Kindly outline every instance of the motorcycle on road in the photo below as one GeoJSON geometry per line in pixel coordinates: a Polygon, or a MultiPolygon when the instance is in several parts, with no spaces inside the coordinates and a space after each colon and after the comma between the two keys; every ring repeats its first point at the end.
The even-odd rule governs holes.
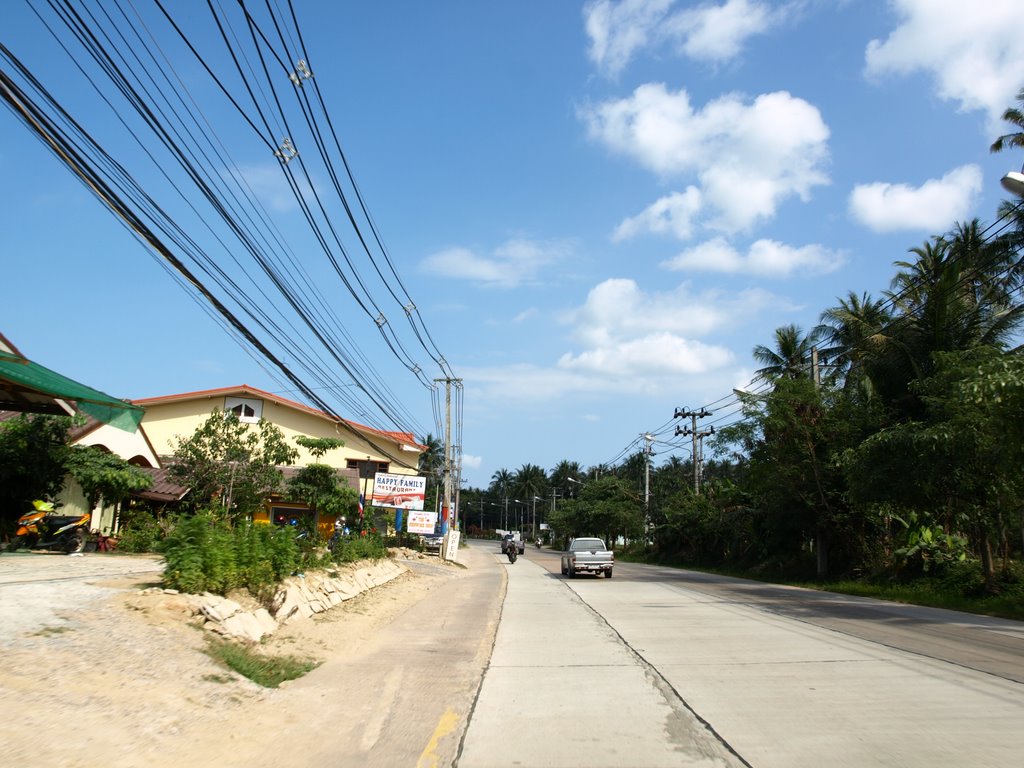
{"type": "Polygon", "coordinates": [[[33,502],[33,510],[19,517],[17,532],[7,548],[9,552],[23,546],[34,549],[50,549],[72,554],[82,552],[85,548],[91,517],[90,512],[83,515],[58,515],[52,503],[38,500],[33,502]]]}
{"type": "Polygon", "coordinates": [[[510,563],[515,564],[518,554],[518,548],[515,541],[510,541],[508,546],[506,548],[506,554],[510,563]]]}

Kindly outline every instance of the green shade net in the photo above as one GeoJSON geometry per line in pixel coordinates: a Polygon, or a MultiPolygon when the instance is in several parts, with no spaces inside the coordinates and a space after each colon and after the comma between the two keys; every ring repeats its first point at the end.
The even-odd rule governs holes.
{"type": "Polygon", "coordinates": [[[143,409],[86,386],[17,355],[0,351],[0,385],[7,383],[21,390],[73,402],[77,405],[78,409],[102,422],[130,432],[135,432],[144,414],[143,409]]]}

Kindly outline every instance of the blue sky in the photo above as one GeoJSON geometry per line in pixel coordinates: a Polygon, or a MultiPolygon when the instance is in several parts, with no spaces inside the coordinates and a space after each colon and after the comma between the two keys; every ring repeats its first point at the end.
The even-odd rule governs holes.
{"type": "MultiPolygon", "coordinates": [[[[655,462],[688,454],[688,442],[673,436],[675,408],[715,410],[706,424],[729,421],[731,390],[748,384],[755,369],[750,350],[789,322],[808,329],[848,291],[880,295],[909,249],[973,216],[990,223],[1004,194],[998,178],[1022,163],[1014,154],[990,155],[988,145],[1008,127],[998,119],[1024,83],[1024,5],[1017,0],[988,0],[970,7],[950,0],[637,2],[294,2],[306,52],[335,130],[393,264],[440,353],[464,386],[461,439],[467,485],[484,486],[496,470],[534,462],[549,470],[563,458],[589,465],[616,462],[638,449],[643,432],[655,433],[655,462]]],[[[283,377],[248,355],[7,109],[0,116],[0,179],[4,298],[0,308],[0,330],[30,358],[110,394],[139,398],[246,383],[302,400],[283,377]]],[[[375,371],[372,392],[409,417],[398,423],[379,412],[338,366],[311,383],[345,416],[383,428],[438,433],[428,381],[445,374],[405,331],[405,343],[423,372],[418,378],[387,350],[376,325],[327,265],[284,182],[282,167],[145,2],[137,3],[159,47],[206,125],[193,133],[216,137],[234,162],[210,173],[244,179],[344,328],[347,349],[375,371]]],[[[0,39],[76,118],[227,270],[252,271],[234,247],[217,245],[222,225],[202,225],[140,149],[157,143],[129,121],[122,125],[31,11],[35,5],[72,52],[76,46],[42,2],[9,4],[0,39]]],[[[244,102],[205,5],[176,3],[173,11],[210,66],[244,102]]],[[[295,139],[311,177],[302,194],[328,189],[327,175],[299,133],[295,139]]],[[[296,330],[296,337],[272,346],[294,367],[309,335],[296,330]]],[[[362,255],[368,295],[386,299],[386,286],[373,284],[371,256],[362,255]]],[[[404,318],[397,303],[386,316],[396,329],[404,318]]],[[[81,70],[94,75],[97,67],[76,51],[81,70]]],[[[349,254],[360,259],[350,233],[343,233],[349,254]]]]}

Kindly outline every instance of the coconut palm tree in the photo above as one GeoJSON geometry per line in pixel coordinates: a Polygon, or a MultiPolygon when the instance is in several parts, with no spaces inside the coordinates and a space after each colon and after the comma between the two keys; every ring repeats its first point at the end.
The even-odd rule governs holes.
{"type": "Polygon", "coordinates": [[[567,495],[571,482],[567,479],[572,477],[574,481],[579,480],[584,471],[578,462],[566,460],[562,460],[551,470],[550,477],[550,483],[551,487],[558,490],[563,496],[567,495]]]}
{"type": "Polygon", "coordinates": [[[508,510],[508,500],[512,492],[512,488],[514,476],[507,468],[501,468],[493,473],[489,490],[498,497],[502,499],[503,518],[502,525],[507,526],[508,510]]]}
{"type": "Polygon", "coordinates": [[[539,496],[546,492],[549,484],[547,475],[543,468],[538,465],[527,463],[518,469],[514,476],[512,486],[516,494],[525,500],[529,500],[534,496],[539,496]]]}
{"type": "Polygon", "coordinates": [[[418,472],[439,485],[443,480],[445,461],[445,446],[441,440],[428,433],[422,440],[422,445],[427,449],[419,456],[418,467],[418,472]]]}
{"type": "Polygon", "coordinates": [[[811,376],[811,355],[819,332],[816,328],[806,335],[794,324],[775,329],[775,350],[758,344],[753,350],[752,354],[755,360],[764,366],[755,373],[755,380],[773,381],[785,377],[794,379],[811,376]]]}
{"type": "Polygon", "coordinates": [[[1014,256],[1001,240],[986,241],[982,238],[980,224],[976,220],[967,224],[960,224],[949,235],[936,237],[910,252],[918,256],[914,262],[898,261],[895,265],[901,269],[892,282],[890,297],[902,317],[901,339],[916,356],[915,364],[919,371],[931,369],[928,362],[932,352],[964,350],[980,345],[1002,347],[1021,321],[1021,308],[1013,298],[1020,286],[1020,278],[1014,267],[1014,256]]]}
{"type": "Polygon", "coordinates": [[[1024,108],[1024,87],[1017,94],[1016,98],[1021,107],[1009,107],[1002,115],[1003,120],[1022,130],[1011,133],[1005,134],[997,138],[990,147],[991,153],[999,152],[1007,148],[1024,148],[1024,108]]]}
{"type": "Polygon", "coordinates": [[[820,351],[821,357],[832,365],[832,376],[843,381],[845,386],[863,386],[869,395],[874,391],[874,385],[866,369],[866,364],[880,355],[889,341],[888,326],[891,320],[891,315],[883,299],[874,300],[865,292],[859,296],[851,290],[846,299],[840,299],[838,305],[825,310],[822,314],[815,334],[827,344],[820,351]]]}

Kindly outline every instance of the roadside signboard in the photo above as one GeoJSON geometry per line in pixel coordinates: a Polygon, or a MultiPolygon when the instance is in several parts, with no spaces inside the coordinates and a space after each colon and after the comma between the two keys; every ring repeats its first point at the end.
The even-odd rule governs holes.
{"type": "Polygon", "coordinates": [[[446,548],[445,550],[444,559],[451,561],[456,561],[457,557],[460,537],[460,532],[457,530],[450,530],[446,538],[446,548]]]}
{"type": "Polygon", "coordinates": [[[408,517],[407,531],[410,533],[425,534],[431,534],[435,532],[438,516],[436,512],[415,511],[411,510],[408,517]]]}
{"type": "Polygon", "coordinates": [[[424,510],[426,478],[421,476],[411,476],[377,472],[374,476],[374,481],[372,495],[370,501],[374,506],[389,507],[411,510],[424,510]]]}

